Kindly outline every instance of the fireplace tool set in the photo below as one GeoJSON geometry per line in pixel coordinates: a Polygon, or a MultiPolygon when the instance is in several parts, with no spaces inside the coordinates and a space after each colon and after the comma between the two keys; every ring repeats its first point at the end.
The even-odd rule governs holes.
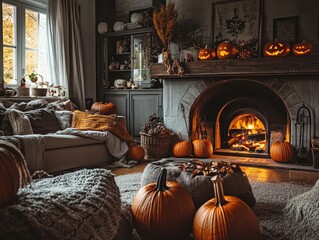
{"type": "Polygon", "coordinates": [[[298,109],[296,118],[295,127],[295,144],[297,152],[297,157],[296,164],[309,164],[309,153],[310,149],[311,127],[311,116],[309,108],[308,108],[304,105],[298,109]]]}

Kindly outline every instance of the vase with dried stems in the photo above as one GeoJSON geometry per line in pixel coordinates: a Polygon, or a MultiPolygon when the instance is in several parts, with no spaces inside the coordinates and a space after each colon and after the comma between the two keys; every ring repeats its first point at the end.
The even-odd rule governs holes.
{"type": "Polygon", "coordinates": [[[175,7],[175,3],[170,2],[166,5],[162,5],[161,8],[153,13],[153,24],[157,34],[160,40],[163,45],[163,51],[162,51],[165,61],[165,57],[170,58],[169,47],[173,34],[174,34],[177,23],[178,13],[175,7]]]}

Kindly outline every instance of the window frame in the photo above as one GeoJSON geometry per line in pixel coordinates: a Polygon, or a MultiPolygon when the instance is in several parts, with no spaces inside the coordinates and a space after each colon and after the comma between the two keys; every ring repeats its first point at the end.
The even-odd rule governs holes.
{"type": "MultiPolygon", "coordinates": [[[[17,14],[15,34],[16,34],[16,62],[17,60],[16,67],[16,78],[17,84],[8,84],[8,87],[15,87],[19,86],[21,79],[25,76],[26,72],[26,66],[25,57],[26,53],[25,30],[25,13],[26,9],[38,12],[47,15],[46,5],[47,1],[45,0],[3,0],[1,3],[1,16],[0,25],[2,30],[2,3],[10,4],[16,7],[16,12],[17,14]]],[[[4,78],[3,71],[4,66],[3,59],[3,46],[4,48],[2,31],[1,29],[0,42],[1,40],[0,58],[1,56],[0,69],[0,81],[2,82],[4,78]]]]}

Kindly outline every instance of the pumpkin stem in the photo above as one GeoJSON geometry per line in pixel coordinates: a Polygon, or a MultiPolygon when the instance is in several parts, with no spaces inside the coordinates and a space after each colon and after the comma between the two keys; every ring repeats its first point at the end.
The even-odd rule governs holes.
{"type": "Polygon", "coordinates": [[[166,181],[167,170],[165,168],[161,168],[161,171],[159,176],[157,180],[157,184],[155,188],[156,188],[157,191],[164,191],[168,189],[170,188],[168,186],[167,188],[166,181]]]}
{"type": "Polygon", "coordinates": [[[227,202],[224,197],[224,192],[222,182],[222,178],[218,175],[215,176],[211,178],[211,180],[213,183],[214,188],[214,192],[216,200],[215,206],[219,205],[221,206],[227,203],[227,202]]]}

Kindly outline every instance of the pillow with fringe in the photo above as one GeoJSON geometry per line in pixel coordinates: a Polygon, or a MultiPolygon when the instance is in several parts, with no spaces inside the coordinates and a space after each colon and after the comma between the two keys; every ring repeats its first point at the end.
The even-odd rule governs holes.
{"type": "Polygon", "coordinates": [[[13,132],[14,135],[22,135],[33,134],[33,132],[30,120],[29,119],[23,112],[13,109],[8,109],[6,112],[6,114],[10,122],[13,132]]]}

